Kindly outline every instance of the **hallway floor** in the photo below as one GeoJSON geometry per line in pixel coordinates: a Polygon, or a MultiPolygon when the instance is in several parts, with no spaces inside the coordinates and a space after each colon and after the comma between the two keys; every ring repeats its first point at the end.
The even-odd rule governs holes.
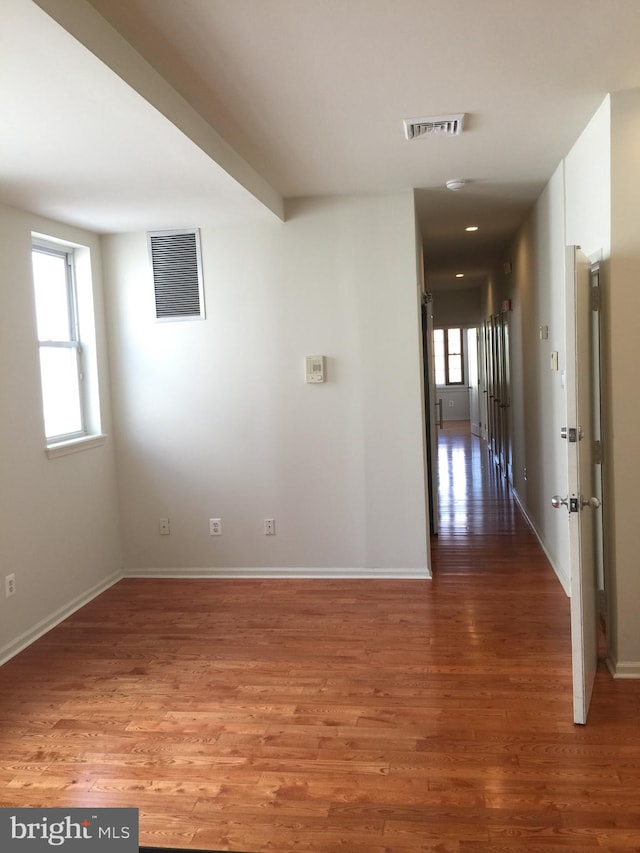
{"type": "Polygon", "coordinates": [[[441,533],[433,543],[434,580],[122,580],[0,669],[0,806],[138,807],[143,845],[274,853],[591,853],[640,851],[640,682],[613,680],[603,668],[599,671],[588,726],[572,725],[569,601],[481,443],[458,426],[446,429],[439,450],[449,460],[441,484],[441,533]]]}

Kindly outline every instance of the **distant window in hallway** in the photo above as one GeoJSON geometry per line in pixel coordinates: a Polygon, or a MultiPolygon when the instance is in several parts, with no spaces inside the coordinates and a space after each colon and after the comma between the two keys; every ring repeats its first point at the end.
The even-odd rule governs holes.
{"type": "Polygon", "coordinates": [[[435,380],[437,385],[462,385],[464,381],[463,354],[463,331],[460,327],[434,328],[434,354],[435,380]]]}

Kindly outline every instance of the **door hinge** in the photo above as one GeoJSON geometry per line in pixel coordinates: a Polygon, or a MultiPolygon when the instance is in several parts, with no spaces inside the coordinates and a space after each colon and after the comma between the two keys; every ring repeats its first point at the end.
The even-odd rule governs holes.
{"type": "Polygon", "coordinates": [[[602,464],[603,460],[602,442],[599,440],[594,440],[593,445],[593,464],[600,465],[602,464]]]}
{"type": "Polygon", "coordinates": [[[601,310],[601,291],[599,285],[591,286],[591,293],[590,298],[591,306],[591,311],[598,312],[601,310]]]}

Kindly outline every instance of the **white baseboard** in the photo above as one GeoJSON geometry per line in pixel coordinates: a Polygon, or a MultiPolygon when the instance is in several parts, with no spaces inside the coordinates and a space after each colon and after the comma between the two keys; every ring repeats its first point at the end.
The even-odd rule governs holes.
{"type": "Polygon", "coordinates": [[[45,634],[68,617],[121,579],[122,574],[118,572],[110,576],[54,612],[28,630],[0,649],[0,665],[5,663],[45,634]]]}
{"type": "Polygon", "coordinates": [[[397,569],[379,568],[356,569],[352,568],[303,568],[259,567],[257,568],[156,568],[130,569],[115,573],[52,613],[44,619],[0,649],[0,666],[22,651],[72,614],[123,578],[231,578],[249,578],[258,579],[279,578],[344,579],[410,579],[428,580],[432,578],[428,568],[397,569]]]}
{"type": "Polygon", "coordinates": [[[241,578],[264,579],[272,578],[289,579],[402,579],[431,579],[431,574],[428,568],[395,569],[383,568],[370,568],[272,567],[203,568],[132,568],[123,570],[122,577],[133,578],[241,578]]]}
{"type": "Polygon", "coordinates": [[[620,662],[613,659],[611,657],[607,657],[606,664],[612,676],[617,679],[640,679],[640,661],[634,661],[620,662]]]}
{"type": "Polygon", "coordinates": [[[570,578],[562,571],[556,565],[548,552],[546,547],[520,499],[515,489],[512,489],[512,493],[517,504],[535,535],[541,548],[559,580],[567,597],[570,597],[570,578]]]}

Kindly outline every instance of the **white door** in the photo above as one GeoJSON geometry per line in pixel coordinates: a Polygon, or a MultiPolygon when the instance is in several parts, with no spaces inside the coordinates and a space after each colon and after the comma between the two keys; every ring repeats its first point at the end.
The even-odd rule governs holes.
{"type": "Polygon", "coordinates": [[[469,407],[470,415],[470,428],[473,435],[480,436],[481,432],[479,396],[478,345],[479,347],[478,330],[470,327],[467,331],[467,352],[468,374],[469,407]]]}
{"type": "Polygon", "coordinates": [[[597,637],[598,623],[597,606],[596,543],[594,514],[600,512],[600,502],[596,495],[595,478],[593,396],[594,367],[592,363],[591,328],[591,282],[589,261],[577,247],[568,247],[566,253],[566,330],[567,358],[565,375],[568,423],[566,429],[569,495],[563,500],[554,499],[554,505],[565,504],[568,511],[571,569],[571,623],[574,723],[586,724],[597,665],[597,637]]]}

